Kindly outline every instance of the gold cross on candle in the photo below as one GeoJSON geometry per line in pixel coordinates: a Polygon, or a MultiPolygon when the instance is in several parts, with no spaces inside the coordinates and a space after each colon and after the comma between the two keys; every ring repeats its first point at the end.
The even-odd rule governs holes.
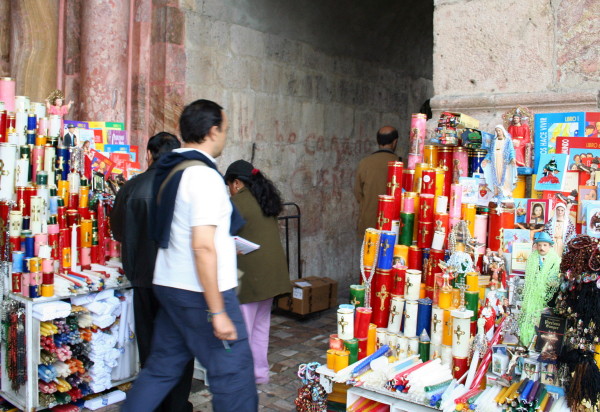
{"type": "Polygon", "coordinates": [[[423,202],[421,205],[421,208],[423,216],[425,216],[430,208],[431,208],[427,203],[423,202]]]}
{"type": "Polygon", "coordinates": [[[376,297],[379,298],[380,302],[381,302],[380,306],[380,310],[383,311],[385,306],[385,301],[389,295],[389,291],[388,293],[385,285],[382,285],[381,290],[381,291],[376,293],[376,297]]]}
{"type": "Polygon", "coordinates": [[[391,314],[390,323],[393,323],[395,316],[399,314],[397,311],[396,305],[394,305],[392,309],[391,314]]]}
{"type": "Polygon", "coordinates": [[[383,249],[383,254],[384,256],[387,254],[387,250],[392,246],[389,243],[389,239],[387,238],[385,238],[381,245],[383,249]]]}
{"type": "Polygon", "coordinates": [[[461,330],[461,329],[460,325],[458,325],[455,331],[455,335],[457,336],[457,340],[456,343],[459,344],[460,344],[460,337],[463,335],[465,335],[465,332],[461,330]]]}
{"type": "Polygon", "coordinates": [[[356,298],[358,297],[354,296],[352,300],[351,299],[350,303],[356,306],[361,302],[356,298]]]}
{"type": "Polygon", "coordinates": [[[2,179],[1,178],[3,176],[8,176],[10,172],[9,171],[4,169],[4,163],[2,159],[0,159],[0,181],[0,183],[2,179]]]}
{"type": "Polygon", "coordinates": [[[64,170],[64,158],[63,156],[59,156],[58,158],[58,162],[59,168],[58,166],[57,170],[64,170]]]}
{"type": "Polygon", "coordinates": [[[341,316],[340,322],[339,320],[338,323],[341,327],[342,329],[341,333],[344,334],[344,329],[347,324],[349,323],[344,320],[344,316],[341,316]]]}
{"type": "Polygon", "coordinates": [[[503,234],[504,229],[501,226],[499,233],[499,235],[494,238],[500,241],[500,250],[501,248],[502,250],[504,241],[503,234]]]}
{"type": "Polygon", "coordinates": [[[435,226],[435,231],[444,232],[445,232],[445,230],[443,226],[443,222],[439,219],[435,221],[436,228],[435,226]]]}
{"type": "Polygon", "coordinates": [[[389,221],[389,219],[384,217],[384,213],[385,212],[381,211],[378,216],[378,218],[377,220],[379,228],[382,228],[384,224],[388,223],[389,221]]]}
{"type": "Polygon", "coordinates": [[[38,156],[36,160],[36,165],[37,169],[36,170],[38,171],[43,170],[42,167],[42,157],[40,156],[38,156]]]}
{"type": "Polygon", "coordinates": [[[422,238],[422,242],[425,242],[427,237],[427,234],[430,232],[426,229],[428,228],[423,228],[421,231],[422,238]]]}
{"type": "Polygon", "coordinates": [[[396,175],[393,175],[391,181],[387,183],[387,188],[388,186],[391,190],[390,191],[390,195],[394,196],[395,194],[396,189],[400,187],[396,179],[396,175]]]}
{"type": "Polygon", "coordinates": [[[411,280],[410,276],[406,276],[406,282],[405,284],[407,292],[411,287],[415,286],[414,285],[411,281],[411,280]]]}
{"type": "Polygon", "coordinates": [[[437,324],[442,323],[442,320],[438,319],[437,314],[437,313],[433,315],[432,324],[433,322],[433,329],[434,333],[437,333],[437,324]]]}

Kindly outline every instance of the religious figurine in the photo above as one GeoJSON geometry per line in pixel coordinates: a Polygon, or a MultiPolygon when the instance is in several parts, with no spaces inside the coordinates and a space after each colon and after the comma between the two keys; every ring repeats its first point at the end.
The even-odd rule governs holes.
{"type": "Polygon", "coordinates": [[[58,115],[62,117],[67,115],[73,103],[72,99],[67,105],[64,105],[64,95],[62,91],[57,89],[52,91],[46,100],[46,104],[47,110],[48,115],[58,115]]]}
{"type": "Polygon", "coordinates": [[[496,318],[496,311],[492,306],[490,301],[486,299],[485,305],[480,308],[479,313],[479,318],[483,318],[485,320],[484,327],[484,332],[487,339],[489,340],[493,337],[496,318]]]}
{"type": "Polygon", "coordinates": [[[556,176],[559,172],[557,163],[554,157],[543,167],[543,171],[542,175],[538,181],[538,183],[545,184],[559,184],[560,182],[559,178],[556,176]]]}
{"type": "Polygon", "coordinates": [[[512,202],[512,193],[515,187],[517,178],[517,170],[515,156],[515,151],[510,136],[502,125],[497,125],[495,129],[495,136],[492,140],[490,149],[482,162],[482,166],[484,173],[486,184],[490,190],[494,195],[491,201],[499,203],[503,201],[512,202]]]}
{"type": "Polygon", "coordinates": [[[510,126],[508,127],[508,131],[511,136],[516,156],[516,163],[518,167],[531,167],[531,157],[528,158],[525,153],[531,150],[526,150],[528,145],[531,145],[531,139],[530,130],[528,124],[522,122],[521,114],[514,114],[510,126]]]}
{"type": "Polygon", "coordinates": [[[561,259],[552,247],[555,243],[547,232],[539,232],[534,240],[535,248],[528,258],[525,273],[525,285],[523,293],[523,299],[521,312],[519,318],[520,340],[524,345],[529,346],[535,334],[535,328],[539,323],[541,314],[558,289],[560,282],[559,272],[561,259]]]}
{"type": "Polygon", "coordinates": [[[576,230],[575,226],[570,220],[567,206],[563,202],[558,202],[555,207],[553,216],[544,227],[543,232],[548,234],[553,242],[554,248],[559,257],[563,254],[565,245],[576,235],[576,230]]]}

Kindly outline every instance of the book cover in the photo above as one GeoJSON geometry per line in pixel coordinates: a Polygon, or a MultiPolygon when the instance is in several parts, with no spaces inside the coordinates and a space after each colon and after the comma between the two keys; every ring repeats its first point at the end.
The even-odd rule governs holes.
{"type": "Polygon", "coordinates": [[[104,149],[103,151],[107,153],[111,153],[118,152],[125,153],[129,154],[130,148],[130,146],[125,144],[106,144],[104,145],[104,149]]]}
{"type": "Polygon", "coordinates": [[[64,135],[68,130],[68,125],[72,125],[80,129],[89,129],[88,122],[87,122],[72,120],[64,120],[63,125],[63,131],[62,135],[64,135]]]}
{"type": "Polygon", "coordinates": [[[91,156],[92,160],[91,163],[91,167],[92,171],[98,173],[103,174],[105,179],[108,179],[112,170],[114,166],[114,162],[107,157],[103,155],[103,154],[96,150],[91,150],[91,156]]]}
{"type": "Polygon", "coordinates": [[[121,173],[125,172],[127,162],[130,162],[130,157],[129,153],[117,152],[112,152],[114,153],[110,153],[109,159],[114,162],[114,170],[113,168],[112,172],[118,172],[116,169],[119,169],[120,174],[121,173]]]}
{"type": "Polygon", "coordinates": [[[127,132],[123,130],[108,130],[108,143],[112,145],[127,145],[127,132]]]}
{"type": "Polygon", "coordinates": [[[129,145],[130,149],[129,149],[132,163],[133,162],[138,162],[140,161],[139,156],[139,146],[135,145],[129,145]]]}
{"type": "Polygon", "coordinates": [[[84,128],[80,128],[79,131],[79,143],[81,146],[87,141],[91,142],[90,143],[90,149],[96,149],[95,144],[94,135],[94,131],[90,129],[84,128]]]}
{"type": "Polygon", "coordinates": [[[125,130],[125,124],[122,122],[104,122],[104,126],[108,129],[119,130],[125,130]]]}
{"type": "Polygon", "coordinates": [[[488,207],[491,200],[493,196],[493,194],[489,189],[486,183],[484,178],[478,178],[478,196],[477,205],[480,206],[488,207]]]}
{"type": "Polygon", "coordinates": [[[97,144],[104,144],[103,137],[103,133],[101,129],[92,129],[94,134],[94,142],[97,144]]]}
{"type": "Polygon", "coordinates": [[[555,362],[562,349],[566,327],[566,319],[564,318],[548,314],[542,314],[540,319],[535,346],[535,351],[540,354],[538,360],[546,362],[555,362]]]}
{"type": "Polygon", "coordinates": [[[540,160],[536,175],[535,186],[535,190],[540,191],[546,190],[557,191],[563,191],[564,179],[565,171],[566,173],[567,159],[568,155],[564,154],[543,154],[540,156],[540,160]]]}
{"type": "Polygon", "coordinates": [[[512,246],[512,272],[520,273],[524,273],[526,268],[527,260],[532,251],[532,242],[515,242],[512,246]]]}
{"type": "Polygon", "coordinates": [[[534,115],[534,145],[536,152],[534,170],[537,170],[541,161],[539,156],[550,153],[556,153],[557,138],[560,136],[567,136],[582,137],[584,133],[585,112],[569,112],[567,113],[540,113],[534,115]]]}
{"type": "Polygon", "coordinates": [[[600,137],[600,112],[587,112],[585,120],[585,127],[584,136],[589,137],[600,137]]]}

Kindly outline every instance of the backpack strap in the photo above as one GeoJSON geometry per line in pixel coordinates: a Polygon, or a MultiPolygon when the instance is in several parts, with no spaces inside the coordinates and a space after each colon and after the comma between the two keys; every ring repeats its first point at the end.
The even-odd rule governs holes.
{"type": "Polygon", "coordinates": [[[185,160],[174,166],[167,176],[161,185],[158,192],[157,199],[157,203],[160,203],[161,198],[163,190],[176,173],[185,169],[192,166],[207,166],[205,163],[199,160],[185,160]]]}

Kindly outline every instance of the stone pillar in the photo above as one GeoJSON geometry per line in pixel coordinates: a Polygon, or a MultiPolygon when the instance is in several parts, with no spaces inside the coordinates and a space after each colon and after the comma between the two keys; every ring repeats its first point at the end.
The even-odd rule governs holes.
{"type": "Polygon", "coordinates": [[[87,120],[124,122],[126,106],[127,65],[127,45],[129,18],[129,1],[108,2],[104,0],[86,0],[81,3],[81,43],[81,74],[80,117],[87,120]]]}
{"type": "Polygon", "coordinates": [[[4,77],[10,77],[10,37],[11,15],[10,0],[0,0],[0,75],[4,77]]]}
{"type": "Polygon", "coordinates": [[[79,110],[83,99],[79,96],[85,95],[85,91],[81,90],[80,80],[81,60],[80,50],[81,32],[82,28],[81,23],[81,4],[80,0],[66,0],[65,30],[64,33],[64,54],[63,87],[66,99],[75,101],[69,115],[70,119],[79,119],[83,118],[79,114],[79,110]]]}
{"type": "Polygon", "coordinates": [[[10,40],[10,73],[14,74],[17,82],[16,95],[26,95],[33,101],[43,102],[51,91],[56,87],[56,68],[58,9],[58,0],[13,0],[10,4],[11,35],[10,40]]]}
{"type": "Polygon", "coordinates": [[[184,43],[185,37],[185,20],[184,15],[177,5],[178,1],[164,1],[155,3],[152,15],[151,47],[150,51],[152,71],[150,72],[149,125],[148,129],[151,134],[164,130],[175,134],[178,129],[178,122],[183,106],[187,103],[185,94],[186,68],[186,52],[184,43]]]}

